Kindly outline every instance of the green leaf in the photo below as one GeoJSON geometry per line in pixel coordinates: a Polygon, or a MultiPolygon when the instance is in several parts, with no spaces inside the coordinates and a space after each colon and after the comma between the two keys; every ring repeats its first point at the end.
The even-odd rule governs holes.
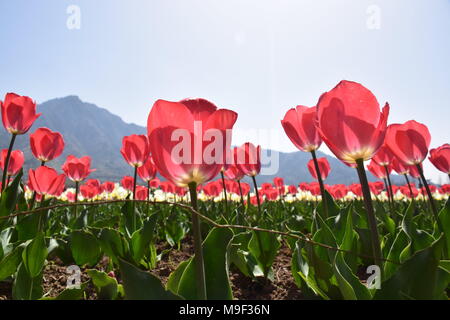
{"type": "Polygon", "coordinates": [[[8,216],[13,212],[16,206],[17,201],[20,190],[20,182],[23,175],[23,170],[21,169],[11,184],[5,188],[1,195],[0,202],[0,217],[8,216]]]}
{"type": "Polygon", "coordinates": [[[360,281],[356,275],[354,275],[352,271],[345,261],[342,253],[338,252],[336,254],[335,262],[333,265],[334,273],[338,282],[340,290],[345,300],[369,300],[372,298],[369,291],[360,281]]]}
{"type": "Polygon", "coordinates": [[[119,231],[109,228],[105,228],[101,230],[99,238],[101,245],[101,247],[105,254],[112,258],[113,262],[118,264],[118,258],[127,258],[129,251],[129,245],[127,241],[123,235],[119,231]]]}
{"type": "Polygon", "coordinates": [[[58,296],[54,297],[45,297],[38,300],[57,300],[55,301],[62,300],[80,300],[84,298],[84,293],[85,285],[83,284],[79,289],[75,288],[69,288],[62,291],[58,296]]]}
{"type": "Polygon", "coordinates": [[[178,292],[180,280],[185,270],[192,258],[187,260],[180,263],[176,269],[176,270],[171,273],[168,280],[166,285],[166,289],[176,294],[178,292]]]}
{"type": "MultiPolygon", "coordinates": [[[[227,256],[227,251],[228,245],[233,236],[231,229],[225,228],[213,228],[203,242],[203,251],[206,283],[207,295],[207,300],[229,300],[233,298],[231,288],[228,277],[227,256]]],[[[177,293],[186,299],[198,299],[198,292],[195,279],[195,274],[194,261],[192,258],[182,275],[177,293]]]]}
{"type": "Polygon", "coordinates": [[[43,275],[42,273],[35,277],[31,277],[27,271],[23,263],[20,265],[15,278],[12,291],[13,299],[18,300],[33,300],[40,299],[43,294],[43,290],[42,283],[43,275]]]}
{"type": "Polygon", "coordinates": [[[18,267],[22,260],[22,255],[23,247],[19,246],[14,249],[8,254],[0,261],[0,281],[2,281],[10,276],[15,273],[18,267]]]}
{"type": "Polygon", "coordinates": [[[131,264],[119,258],[120,271],[122,277],[125,294],[125,298],[128,300],[178,300],[181,298],[170,291],[165,290],[159,279],[151,273],[143,271],[131,264]]]}
{"type": "Polygon", "coordinates": [[[131,240],[131,251],[134,261],[138,264],[144,256],[146,249],[148,249],[154,237],[155,226],[156,226],[157,215],[154,214],[143,222],[143,227],[139,230],[133,233],[131,240]]]}
{"type": "Polygon", "coordinates": [[[275,258],[281,245],[278,239],[276,234],[265,232],[258,232],[252,231],[252,236],[248,244],[248,248],[250,253],[255,257],[259,267],[263,270],[264,276],[266,277],[268,276],[275,258]]]}
{"type": "Polygon", "coordinates": [[[441,297],[436,295],[436,289],[438,278],[438,269],[440,261],[441,251],[444,243],[442,237],[436,241],[429,247],[415,253],[412,257],[399,267],[397,271],[387,280],[382,282],[381,287],[375,294],[375,299],[387,299],[391,300],[398,299],[437,299],[441,297]]]}
{"type": "Polygon", "coordinates": [[[109,276],[104,272],[93,269],[87,271],[87,273],[91,278],[94,285],[96,289],[99,300],[113,300],[117,298],[118,294],[118,284],[115,278],[109,276]]]}
{"type": "Polygon", "coordinates": [[[447,245],[443,247],[447,249],[447,251],[445,254],[444,258],[449,259],[450,257],[450,198],[446,201],[445,205],[438,215],[438,217],[441,223],[444,228],[444,232],[446,244],[447,245]]]}
{"type": "Polygon", "coordinates": [[[31,278],[37,277],[41,272],[44,266],[45,261],[48,253],[47,248],[44,237],[44,235],[41,231],[36,237],[36,238],[31,241],[22,252],[22,257],[23,263],[31,278]]]}
{"type": "Polygon", "coordinates": [[[86,264],[92,266],[96,264],[100,258],[101,255],[100,246],[96,238],[92,233],[85,231],[73,231],[70,236],[70,246],[72,251],[72,255],[77,265],[81,266],[86,264]]]}

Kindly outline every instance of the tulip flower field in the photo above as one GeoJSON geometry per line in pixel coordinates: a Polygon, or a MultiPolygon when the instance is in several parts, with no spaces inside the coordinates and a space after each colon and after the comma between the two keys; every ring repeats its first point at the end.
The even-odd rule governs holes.
{"type": "Polygon", "coordinates": [[[360,83],[342,80],[336,87],[324,93],[314,107],[298,106],[287,111],[280,124],[293,144],[300,150],[312,154],[307,169],[316,182],[286,186],[281,176],[270,183],[258,183],[261,166],[261,148],[249,142],[234,148],[231,139],[233,128],[238,121],[238,114],[232,110],[219,108],[205,99],[187,99],[177,102],[157,100],[149,110],[146,135],[123,136],[122,148],[116,152],[129,166],[129,174],[120,181],[100,181],[90,177],[96,166],[88,155],[69,155],[61,168],[52,164],[54,159],[61,156],[65,146],[64,137],[50,128],[34,128],[33,123],[41,115],[36,113],[36,103],[29,97],[8,93],[0,103],[4,128],[10,135],[9,147],[0,153],[2,173],[0,207],[0,298],[22,300],[136,299],[141,300],[186,299],[191,300],[276,299],[276,295],[246,295],[242,293],[251,286],[260,290],[294,290],[295,296],[281,295],[281,299],[367,300],[378,299],[448,299],[450,278],[450,185],[431,185],[425,176],[422,163],[428,160],[439,170],[450,176],[450,145],[432,146],[430,134],[425,124],[412,120],[399,124],[389,124],[389,103],[381,107],[374,94],[360,83]],[[332,169],[326,158],[318,158],[316,154],[323,142],[340,161],[355,169],[361,183],[328,185],[327,178],[332,169]],[[30,131],[30,150],[41,165],[24,172],[24,153],[13,146],[30,131]],[[404,185],[394,185],[391,180],[393,173],[404,179],[404,185]],[[64,273],[62,281],[53,281],[55,268],[64,273]],[[367,181],[366,169],[379,179],[376,183],[367,181]]]}

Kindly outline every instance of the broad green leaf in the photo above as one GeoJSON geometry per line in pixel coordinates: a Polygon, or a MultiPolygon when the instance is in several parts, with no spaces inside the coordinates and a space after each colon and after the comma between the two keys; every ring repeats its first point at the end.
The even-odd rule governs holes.
{"type": "Polygon", "coordinates": [[[94,266],[98,261],[101,255],[100,246],[96,238],[90,232],[84,231],[73,231],[70,236],[70,246],[72,251],[72,255],[76,263],[81,266],[86,264],[92,266],[94,266]]]}
{"type": "Polygon", "coordinates": [[[252,236],[248,244],[248,249],[251,254],[255,257],[258,265],[262,270],[266,278],[268,276],[275,258],[281,245],[278,239],[276,234],[265,232],[259,232],[253,231],[252,236]]]}
{"type": "Polygon", "coordinates": [[[113,263],[118,263],[118,258],[127,258],[128,253],[129,251],[129,247],[128,243],[123,235],[119,231],[109,228],[105,228],[101,230],[99,238],[102,250],[115,262],[113,263]]]}
{"type": "Polygon", "coordinates": [[[345,300],[370,300],[371,296],[369,291],[360,281],[356,275],[354,275],[352,271],[345,261],[342,253],[338,252],[336,255],[335,264],[334,262],[333,267],[335,274],[336,278],[339,284],[339,288],[345,300]]]}
{"type": "Polygon", "coordinates": [[[401,265],[393,275],[387,280],[382,282],[381,287],[375,294],[376,299],[428,299],[438,299],[441,297],[436,295],[436,288],[438,279],[438,270],[440,261],[441,251],[444,243],[442,237],[429,247],[415,253],[411,258],[401,265]]]}
{"type": "Polygon", "coordinates": [[[117,298],[118,294],[118,284],[115,278],[109,276],[104,272],[93,269],[87,271],[87,273],[91,278],[94,285],[96,289],[99,300],[113,300],[117,298]]]}
{"type": "Polygon", "coordinates": [[[20,190],[20,182],[23,175],[23,170],[21,169],[14,179],[12,183],[8,186],[4,190],[1,195],[0,202],[0,217],[8,216],[12,214],[16,205],[18,197],[20,190]]]}
{"type": "Polygon", "coordinates": [[[165,290],[159,279],[151,273],[143,271],[131,264],[119,258],[119,262],[121,277],[123,281],[123,285],[125,294],[125,299],[130,300],[178,300],[181,298],[170,291],[165,290]]]}
{"type": "Polygon", "coordinates": [[[79,288],[69,288],[62,291],[58,296],[54,297],[45,297],[38,300],[57,300],[55,301],[62,300],[80,300],[84,298],[84,294],[85,284],[84,284],[79,288]]]}
{"type": "MultiPolygon", "coordinates": [[[[228,277],[227,254],[228,245],[233,236],[231,229],[225,228],[213,228],[203,242],[203,252],[205,272],[207,295],[208,300],[230,300],[233,298],[231,288],[228,277]]],[[[184,271],[179,284],[178,294],[187,299],[198,299],[198,291],[196,287],[194,262],[193,258],[184,271]]]]}
{"type": "Polygon", "coordinates": [[[180,280],[185,270],[192,258],[187,260],[180,263],[176,269],[170,275],[166,285],[166,289],[176,294],[178,293],[179,285],[180,280]]]}
{"type": "Polygon", "coordinates": [[[445,205],[438,215],[439,219],[444,228],[444,234],[446,242],[446,246],[443,247],[447,249],[447,251],[444,256],[445,260],[450,258],[450,198],[446,201],[445,205]]]}
{"type": "Polygon", "coordinates": [[[19,246],[14,249],[8,254],[0,261],[0,281],[2,281],[10,276],[15,273],[22,260],[22,255],[23,247],[19,246]]]}
{"type": "Polygon", "coordinates": [[[133,233],[131,240],[131,251],[134,261],[138,264],[144,256],[146,249],[148,249],[154,237],[154,231],[155,229],[157,216],[154,214],[143,222],[143,227],[139,230],[133,233]]]}
{"type": "Polygon", "coordinates": [[[42,273],[35,277],[31,277],[27,271],[23,263],[19,267],[17,272],[13,286],[13,292],[12,290],[13,299],[18,300],[34,300],[42,298],[43,292],[42,281],[43,277],[42,273]]]}
{"type": "Polygon", "coordinates": [[[31,278],[37,277],[41,272],[44,266],[45,261],[48,253],[47,248],[44,237],[44,235],[41,231],[36,237],[36,238],[29,242],[25,249],[23,250],[22,254],[22,258],[24,266],[28,272],[31,278]]]}

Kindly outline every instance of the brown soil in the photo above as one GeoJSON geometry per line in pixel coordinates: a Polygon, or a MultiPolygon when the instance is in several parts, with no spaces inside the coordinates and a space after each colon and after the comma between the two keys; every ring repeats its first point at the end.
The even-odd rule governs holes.
{"type": "MultiPolygon", "coordinates": [[[[283,246],[278,255],[273,265],[274,281],[272,282],[261,279],[252,279],[245,276],[238,270],[234,268],[230,271],[230,277],[234,298],[240,300],[292,300],[301,299],[302,297],[300,292],[294,283],[290,269],[290,252],[288,248],[283,246]]],[[[186,260],[193,255],[192,241],[187,237],[181,244],[180,250],[174,249],[170,250],[170,246],[165,242],[158,243],[157,248],[158,254],[166,250],[157,266],[152,273],[159,277],[165,285],[171,272],[174,271],[181,262],[186,260]]],[[[44,270],[44,279],[43,284],[45,296],[54,297],[63,291],[66,287],[67,277],[66,268],[59,259],[49,261],[44,270]]],[[[81,277],[82,283],[87,283],[86,292],[86,299],[93,300],[97,298],[95,289],[86,273],[86,269],[82,268],[82,273],[81,277]]],[[[11,299],[12,282],[0,282],[0,300],[11,299]]],[[[109,260],[105,257],[95,268],[104,272],[109,260]]]]}

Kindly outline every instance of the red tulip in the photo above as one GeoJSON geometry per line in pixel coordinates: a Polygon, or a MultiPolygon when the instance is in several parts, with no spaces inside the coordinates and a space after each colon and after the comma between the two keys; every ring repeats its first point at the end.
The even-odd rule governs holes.
{"type": "Polygon", "coordinates": [[[5,97],[3,104],[0,100],[0,104],[2,113],[2,118],[3,124],[5,128],[9,133],[18,135],[27,133],[26,132],[30,129],[34,122],[41,114],[36,114],[36,104],[31,98],[24,96],[20,96],[16,94],[12,93],[8,93],[5,97]]]}
{"type": "Polygon", "coordinates": [[[395,157],[389,148],[385,145],[383,145],[373,157],[373,161],[375,162],[380,166],[389,166],[395,158],[395,157]]]}
{"type": "Polygon", "coordinates": [[[289,193],[294,195],[297,194],[298,191],[296,186],[293,185],[289,185],[288,187],[288,191],[289,193]]]}
{"type": "Polygon", "coordinates": [[[293,108],[288,111],[281,123],[287,135],[294,145],[301,151],[310,152],[316,150],[320,147],[322,140],[316,128],[316,107],[297,106],[295,109],[293,108]]]}
{"type": "Polygon", "coordinates": [[[284,186],[284,182],[283,178],[279,177],[275,177],[273,180],[274,185],[278,188],[283,188],[284,186]]]}
{"type": "Polygon", "coordinates": [[[352,164],[359,160],[368,160],[376,153],[381,146],[384,140],[389,112],[389,106],[387,103],[381,113],[379,104],[376,98],[369,90],[358,83],[347,81],[341,81],[335,88],[330,91],[325,93],[320,97],[317,108],[317,124],[320,135],[332,152],[340,159],[350,164],[352,164]]]}
{"type": "Polygon", "coordinates": [[[66,195],[68,201],[71,202],[75,202],[75,193],[71,192],[67,192],[66,195]]]}
{"type": "Polygon", "coordinates": [[[214,178],[224,166],[227,152],[230,148],[231,140],[229,134],[237,118],[237,114],[231,110],[219,109],[212,103],[204,99],[188,99],[178,102],[173,102],[158,100],[153,106],[148,118],[148,135],[150,143],[150,149],[156,166],[161,175],[180,186],[187,186],[191,183],[201,184],[214,178]]]}
{"type": "Polygon", "coordinates": [[[246,183],[241,183],[242,193],[243,196],[247,196],[250,191],[250,185],[246,183]]]}
{"type": "Polygon", "coordinates": [[[412,120],[411,120],[403,124],[393,124],[388,127],[386,138],[386,143],[394,155],[402,162],[407,165],[416,165],[422,163],[425,159],[428,153],[428,149],[431,141],[431,136],[428,129],[425,125],[412,120]]]}
{"type": "Polygon", "coordinates": [[[97,179],[88,179],[85,183],[85,185],[89,185],[93,186],[97,188],[101,188],[101,185],[99,180],[97,179]]]}
{"type": "Polygon", "coordinates": [[[28,181],[28,185],[30,189],[40,195],[46,195],[59,196],[63,191],[65,186],[65,182],[66,178],[64,174],[58,174],[56,170],[45,166],[41,166],[34,170],[32,169],[29,170],[28,181]]]}
{"type": "Polygon", "coordinates": [[[129,191],[133,191],[134,181],[133,177],[129,176],[124,176],[121,181],[121,184],[123,188],[129,191]]]}
{"type": "Polygon", "coordinates": [[[247,142],[239,148],[235,148],[233,153],[234,155],[234,162],[239,169],[247,176],[254,176],[258,175],[261,169],[261,150],[260,146],[255,147],[252,143],[247,142]]]}
{"type": "Polygon", "coordinates": [[[360,184],[353,184],[349,186],[349,188],[353,194],[354,194],[359,197],[362,197],[363,196],[362,189],[360,184]]]}
{"type": "Polygon", "coordinates": [[[147,187],[141,186],[137,186],[136,189],[136,195],[135,199],[140,200],[146,200],[148,199],[149,191],[147,187]]]}
{"type": "Polygon", "coordinates": [[[409,173],[411,166],[407,166],[405,165],[396,158],[394,157],[391,162],[391,167],[397,174],[402,175],[409,174],[409,173]]]}
{"type": "Polygon", "coordinates": [[[62,169],[66,175],[69,179],[75,182],[79,182],[84,180],[91,173],[95,171],[95,169],[90,169],[91,163],[91,159],[88,155],[81,158],[77,158],[73,155],[69,155],[66,160],[62,167],[62,169]]]}
{"type": "Polygon", "coordinates": [[[115,188],[115,183],[113,182],[107,181],[102,184],[101,183],[100,189],[101,187],[102,192],[105,192],[109,194],[113,192],[115,188]]]}
{"type": "MultiPolygon", "coordinates": [[[[20,170],[22,167],[24,163],[24,155],[22,151],[20,150],[13,150],[11,153],[8,165],[7,171],[7,175],[9,176],[13,176],[17,174],[20,170]]],[[[1,168],[4,168],[4,164],[8,151],[8,149],[3,149],[0,155],[0,162],[1,168]]]]}
{"type": "Polygon", "coordinates": [[[175,193],[175,184],[173,182],[169,181],[164,181],[160,183],[160,187],[163,192],[168,193],[175,193]]]}
{"type": "Polygon", "coordinates": [[[139,167],[143,166],[149,156],[149,147],[148,138],[144,135],[132,135],[123,137],[122,143],[122,147],[120,151],[122,155],[128,164],[134,167],[140,168],[139,167]]]}
{"type": "Polygon", "coordinates": [[[203,191],[207,196],[212,197],[218,197],[221,193],[223,191],[223,187],[219,180],[207,183],[203,188],[203,191]]]}
{"type": "MultiPolygon", "coordinates": [[[[319,167],[322,180],[325,180],[328,176],[331,170],[330,165],[328,161],[325,157],[321,157],[323,158],[318,158],[317,160],[319,167]]],[[[310,173],[312,177],[316,180],[318,180],[317,173],[315,169],[315,167],[313,159],[312,159],[308,162],[307,166],[310,173]]]]}
{"type": "Polygon", "coordinates": [[[386,166],[388,167],[388,171],[387,173],[385,167],[380,165],[377,163],[372,159],[372,160],[368,166],[367,169],[376,177],[380,179],[387,179],[387,174],[391,172],[392,168],[390,166],[386,166]]]}
{"type": "Polygon", "coordinates": [[[232,180],[239,181],[244,177],[244,173],[239,169],[239,167],[233,164],[234,165],[230,165],[226,171],[224,171],[224,175],[229,179],[232,180]]]}
{"type": "MultiPolygon", "coordinates": [[[[409,175],[414,178],[416,179],[420,179],[421,178],[420,173],[416,166],[408,166],[409,170],[409,175]]],[[[423,167],[423,164],[420,164],[421,167],[423,167]]]]}
{"type": "Polygon", "coordinates": [[[138,168],[137,172],[140,177],[143,181],[148,182],[153,179],[155,178],[157,172],[156,167],[151,157],[148,157],[148,158],[144,164],[138,168]]]}
{"type": "Polygon", "coordinates": [[[89,184],[85,184],[80,187],[80,191],[84,199],[92,199],[97,196],[100,192],[100,188],[94,185],[89,184]]]}
{"type": "Polygon", "coordinates": [[[161,182],[159,178],[155,178],[151,180],[150,183],[150,187],[155,189],[159,187],[161,182]]]}
{"type": "Polygon", "coordinates": [[[345,185],[341,184],[337,184],[339,185],[334,185],[330,190],[330,192],[334,199],[341,199],[345,197],[348,193],[348,189],[345,185]]]}
{"type": "Polygon", "coordinates": [[[35,158],[43,162],[47,162],[52,160],[58,157],[62,154],[64,147],[64,140],[62,135],[58,132],[54,132],[47,128],[43,127],[37,129],[34,133],[30,135],[30,144],[31,150],[35,158]]]}
{"type": "Polygon", "coordinates": [[[445,144],[435,149],[430,150],[430,155],[429,159],[432,164],[439,170],[450,175],[450,144],[445,144]]]}

